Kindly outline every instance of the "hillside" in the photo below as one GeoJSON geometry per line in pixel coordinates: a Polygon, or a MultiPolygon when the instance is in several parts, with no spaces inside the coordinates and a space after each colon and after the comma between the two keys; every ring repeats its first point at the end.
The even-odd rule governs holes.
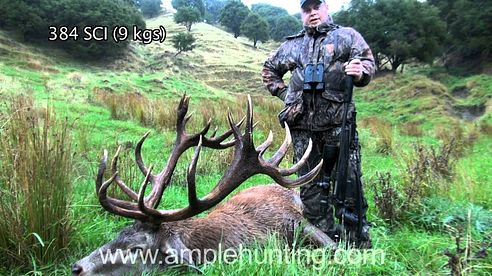
{"type": "MultiPolygon", "coordinates": [[[[175,106],[184,93],[192,96],[190,108],[195,114],[190,122],[189,132],[197,131],[211,116],[213,125],[223,129],[227,126],[226,111],[231,111],[235,119],[243,117],[246,111],[245,93],[253,94],[255,118],[259,123],[255,130],[255,142],[264,141],[270,129],[275,133],[272,148],[277,148],[282,142],[284,131],[278,124],[276,115],[283,105],[263,88],[260,76],[261,64],[278,44],[262,44],[255,50],[245,38],[234,39],[232,35],[216,27],[202,23],[193,25],[192,32],[198,39],[196,50],[176,56],[171,41],[172,36],[186,28],[174,24],[169,14],[147,21],[147,27],[163,25],[169,34],[166,42],[147,45],[132,44],[129,52],[115,61],[102,60],[89,63],[71,58],[62,51],[50,47],[25,43],[0,29],[0,134],[7,133],[16,113],[43,120],[51,107],[54,116],[71,122],[69,136],[73,142],[74,169],[70,172],[72,188],[65,196],[69,199],[70,250],[61,250],[62,257],[45,262],[34,258],[0,266],[0,275],[34,274],[65,275],[70,269],[71,264],[116,236],[123,226],[132,222],[101,210],[94,191],[94,175],[103,149],[108,149],[110,156],[115,153],[118,145],[123,146],[122,161],[123,175],[129,179],[130,186],[138,190],[142,178],[135,168],[132,155],[136,142],[146,131],[152,131],[143,148],[145,161],[162,169],[175,138],[175,106]],[[25,98],[21,108],[15,109],[20,94],[32,96],[33,106],[25,98]]],[[[461,265],[475,274],[488,274],[492,268],[490,237],[492,233],[492,174],[492,75],[454,76],[435,66],[412,65],[402,74],[378,77],[367,87],[355,90],[361,143],[365,189],[369,203],[369,220],[373,222],[372,235],[375,249],[385,250],[385,264],[338,263],[318,269],[309,260],[290,266],[261,264],[210,265],[202,268],[206,274],[267,274],[271,275],[338,274],[450,274],[448,262],[453,260],[442,253],[447,249],[456,252],[455,237],[461,235],[462,246],[466,246],[474,256],[461,265]],[[486,257],[476,258],[484,247],[486,257]],[[387,181],[381,175],[391,175],[387,181]]],[[[197,187],[200,197],[210,190],[230,163],[232,151],[205,150],[198,163],[197,187]]],[[[179,163],[161,208],[174,208],[186,205],[186,171],[193,152],[187,152],[179,163]]],[[[273,182],[268,177],[258,175],[239,188],[273,182]]],[[[38,229],[30,230],[28,237],[46,242],[43,231],[45,224],[38,229]]],[[[9,188],[4,180],[8,173],[0,174],[2,193],[9,188]]],[[[0,249],[13,255],[17,251],[6,247],[0,238],[0,249]]],[[[292,158],[290,152],[281,165],[288,167],[292,158]]],[[[267,248],[282,248],[273,238],[267,248]]],[[[11,229],[0,224],[0,233],[11,233],[11,229]]],[[[16,211],[25,203],[12,201],[16,211]]],[[[4,218],[12,211],[2,207],[4,218]]],[[[0,159],[0,168],[10,168],[10,164],[3,164],[0,159]]],[[[456,257],[464,259],[467,255],[456,253],[456,257]]],[[[30,240],[20,236],[19,241],[30,240]]]]}

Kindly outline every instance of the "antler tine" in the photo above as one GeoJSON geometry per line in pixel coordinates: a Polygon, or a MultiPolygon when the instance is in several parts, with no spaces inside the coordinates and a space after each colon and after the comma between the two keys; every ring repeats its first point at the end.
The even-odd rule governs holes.
{"type": "Polygon", "coordinates": [[[194,114],[194,111],[188,115],[184,118],[184,121],[183,125],[186,126],[186,125],[190,119],[191,119],[194,114]]]}
{"type": "Polygon", "coordinates": [[[214,131],[213,132],[210,137],[211,138],[215,138],[216,133],[217,135],[218,127],[215,127],[214,131]]]}
{"type": "Polygon", "coordinates": [[[100,189],[98,193],[99,202],[104,209],[114,214],[125,217],[135,219],[144,220],[147,218],[136,209],[136,205],[124,201],[118,200],[112,198],[107,196],[107,190],[114,180],[116,174],[113,174],[111,178],[104,182],[100,189]]]}
{"type": "Polygon", "coordinates": [[[319,172],[322,166],[323,160],[312,170],[308,173],[296,179],[284,178],[298,171],[306,162],[312,150],[312,140],[310,139],[307,149],[301,159],[289,169],[281,169],[277,167],[285,155],[292,140],[289,127],[286,123],[285,125],[286,136],[283,143],[278,151],[274,155],[273,157],[266,161],[262,159],[262,152],[260,151],[259,157],[260,168],[261,172],[268,175],[274,179],[278,184],[287,188],[293,188],[301,186],[315,178],[319,172]]]}
{"type": "Polygon", "coordinates": [[[210,119],[208,120],[206,125],[202,130],[200,133],[200,135],[206,135],[208,132],[211,126],[212,118],[208,118],[210,119]]]}
{"type": "Polygon", "coordinates": [[[308,173],[296,179],[290,179],[282,177],[280,173],[271,175],[270,176],[280,185],[287,188],[294,188],[299,187],[311,181],[317,176],[321,169],[323,164],[323,160],[321,160],[315,168],[308,173]]]}
{"type": "MultiPolygon", "coordinates": [[[[234,138],[233,140],[226,142],[222,142],[225,140],[230,137],[230,136],[233,132],[233,130],[229,129],[221,135],[217,137],[215,137],[215,131],[214,134],[210,137],[203,137],[203,145],[206,147],[216,149],[223,149],[228,148],[235,145],[236,141],[234,138]]],[[[236,125],[237,128],[241,128],[240,127],[243,123],[244,122],[246,117],[243,117],[236,125]]]]}
{"type": "Polygon", "coordinates": [[[262,157],[264,153],[271,144],[272,144],[273,140],[273,132],[270,130],[269,134],[266,140],[261,145],[256,148],[256,152],[257,150],[259,152],[259,156],[262,157]]]}
{"type": "Polygon", "coordinates": [[[290,168],[288,169],[282,169],[280,170],[280,174],[283,176],[287,176],[295,173],[303,166],[309,157],[310,154],[312,149],[312,139],[309,139],[308,147],[300,160],[290,168]]]}
{"type": "Polygon", "coordinates": [[[277,151],[267,162],[276,166],[278,166],[283,159],[292,141],[292,139],[290,131],[288,124],[284,124],[285,128],[285,137],[284,141],[281,146],[277,151]]]}
{"type": "Polygon", "coordinates": [[[198,145],[196,148],[190,164],[187,172],[188,194],[188,200],[191,207],[195,207],[198,203],[198,200],[196,190],[196,167],[202,146],[202,136],[200,136],[200,140],[198,145]]]}
{"type": "Polygon", "coordinates": [[[142,137],[137,144],[135,150],[135,157],[137,165],[142,173],[145,175],[149,174],[148,173],[148,170],[144,164],[143,159],[141,153],[142,146],[146,139],[150,133],[150,131],[147,131],[142,137]]]}
{"type": "Polygon", "coordinates": [[[108,151],[105,149],[103,152],[103,156],[100,162],[99,169],[98,167],[98,172],[96,178],[96,193],[99,193],[99,191],[103,183],[103,179],[105,168],[106,170],[106,165],[108,157],[108,151]]]}
{"type": "Polygon", "coordinates": [[[147,209],[145,205],[145,193],[147,186],[148,182],[149,184],[149,179],[151,171],[153,167],[152,164],[149,168],[149,172],[142,183],[141,187],[139,191],[138,200],[138,207],[144,214],[146,213],[145,210],[147,209]]]}
{"type": "Polygon", "coordinates": [[[115,155],[112,160],[112,173],[115,175],[114,180],[117,184],[131,199],[136,200],[138,199],[138,195],[131,189],[125,184],[119,175],[117,169],[117,165],[119,158],[119,154],[121,150],[121,146],[119,146],[117,151],[115,155]]]}
{"type": "Polygon", "coordinates": [[[136,205],[125,201],[117,200],[107,196],[107,191],[109,187],[118,175],[118,171],[115,171],[111,177],[103,183],[103,178],[108,156],[107,150],[104,150],[103,157],[101,161],[96,179],[96,188],[99,201],[102,207],[109,212],[118,215],[129,218],[141,220],[145,220],[147,218],[142,213],[137,210],[136,205]]]}
{"type": "Polygon", "coordinates": [[[228,112],[228,120],[232,133],[234,136],[236,141],[242,142],[240,141],[243,141],[239,138],[241,138],[240,130],[238,126],[235,123],[231,112],[228,112]]]}
{"type": "Polygon", "coordinates": [[[247,98],[247,116],[246,120],[245,137],[246,139],[245,143],[247,144],[251,144],[252,147],[253,145],[253,117],[252,100],[250,95],[248,93],[247,98]]]}

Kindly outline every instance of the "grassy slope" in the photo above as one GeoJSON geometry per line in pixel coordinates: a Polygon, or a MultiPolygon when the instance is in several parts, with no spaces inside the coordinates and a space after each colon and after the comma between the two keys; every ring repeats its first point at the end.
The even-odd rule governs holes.
{"type": "MultiPolygon", "coordinates": [[[[10,94],[22,91],[33,92],[39,106],[54,105],[58,114],[78,121],[74,133],[78,148],[76,177],[74,181],[73,216],[76,220],[74,240],[68,258],[38,269],[42,271],[64,275],[71,263],[112,238],[127,221],[102,212],[94,195],[93,178],[101,148],[107,148],[114,152],[116,143],[123,141],[134,141],[148,129],[133,121],[111,120],[107,109],[92,102],[93,91],[99,89],[111,90],[115,93],[138,92],[150,98],[163,98],[176,100],[184,91],[193,96],[192,106],[204,98],[214,99],[226,98],[234,101],[234,92],[264,93],[259,75],[261,64],[274,45],[264,45],[259,49],[252,49],[251,43],[241,38],[235,39],[229,34],[206,24],[193,25],[193,32],[198,38],[198,48],[192,52],[172,58],[174,51],[169,40],[162,44],[136,45],[128,55],[111,64],[103,62],[87,65],[67,58],[64,53],[50,48],[37,48],[19,43],[0,30],[0,98],[3,102],[10,94]]],[[[434,76],[438,82],[425,76],[432,76],[428,71],[415,71],[404,76],[378,78],[368,87],[357,91],[359,119],[377,117],[391,123],[395,149],[407,150],[417,139],[429,144],[439,144],[435,134],[437,128],[452,128],[451,122],[462,123],[467,131],[473,128],[475,122],[463,122],[453,115],[451,106],[460,105],[486,104],[487,113],[478,120],[491,123],[491,96],[492,80],[491,76],[476,76],[465,78],[434,76]],[[422,126],[424,135],[420,138],[399,135],[401,129],[407,121],[416,121],[422,126]],[[467,98],[455,98],[450,91],[459,86],[467,86],[471,92],[467,98]]],[[[387,264],[383,266],[360,266],[340,265],[324,269],[326,273],[354,272],[379,273],[441,273],[446,271],[446,259],[441,253],[444,249],[453,247],[452,241],[447,233],[427,230],[417,225],[408,224],[396,230],[390,230],[371,207],[369,212],[370,220],[377,222],[373,232],[375,247],[387,250],[387,264]]],[[[480,135],[474,146],[458,164],[458,176],[445,196],[461,201],[469,201],[492,209],[492,176],[486,171],[492,167],[492,157],[483,153],[491,151],[492,140],[490,136],[480,135]]],[[[363,166],[366,181],[375,176],[377,171],[390,171],[396,175],[400,174],[397,164],[399,150],[389,155],[377,153],[379,136],[363,125],[360,134],[364,149],[363,166]]],[[[163,149],[161,144],[170,145],[174,134],[167,132],[162,135],[152,135],[146,143],[145,154],[149,162],[162,164],[169,149],[163,149]]],[[[243,273],[300,274],[314,270],[301,266],[285,267],[248,266],[240,268],[243,273]]],[[[185,205],[185,191],[176,185],[168,191],[163,207],[175,207],[185,205]]],[[[174,25],[168,15],[148,22],[148,26],[162,25],[167,28],[169,37],[184,27],[174,25]]],[[[219,179],[217,172],[197,177],[201,187],[200,194],[204,194],[219,179]]],[[[213,266],[206,269],[217,274],[219,270],[232,271],[239,269],[235,266],[213,266]]],[[[256,177],[244,186],[270,182],[268,178],[256,177]]],[[[368,189],[368,199],[373,207],[372,195],[368,189]]],[[[184,161],[180,168],[187,166],[184,161]]]]}

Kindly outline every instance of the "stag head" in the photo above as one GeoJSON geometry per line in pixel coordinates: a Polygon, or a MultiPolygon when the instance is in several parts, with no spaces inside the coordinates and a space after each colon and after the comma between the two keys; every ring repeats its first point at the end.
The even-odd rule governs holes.
{"type": "MultiPolygon", "coordinates": [[[[158,174],[153,174],[153,166],[145,166],[141,152],[142,146],[149,134],[145,134],[136,145],[135,158],[138,167],[145,177],[138,193],[129,188],[120,177],[117,168],[120,148],[111,161],[112,176],[107,180],[103,180],[108,157],[106,149],[100,165],[96,179],[96,190],[100,204],[107,211],[136,221],[133,225],[125,228],[118,237],[73,265],[72,270],[73,275],[118,275],[135,274],[153,266],[157,268],[178,262],[192,265],[200,261],[186,255],[175,256],[175,253],[193,249],[184,244],[182,237],[194,232],[214,232],[209,228],[218,226],[204,218],[199,222],[190,218],[215,206],[251,176],[258,174],[267,174],[278,184],[287,188],[298,187],[314,179],[320,170],[322,162],[306,175],[293,179],[286,177],[295,173],[303,166],[309,155],[311,148],[311,144],[301,160],[288,169],[282,169],[278,167],[285,155],[291,142],[289,127],[285,126],[286,135],[283,144],[271,158],[264,160],[263,155],[274,139],[271,131],[265,142],[255,148],[253,141],[253,113],[251,99],[248,95],[248,103],[245,129],[242,134],[240,128],[245,119],[236,124],[229,112],[228,117],[230,129],[218,137],[215,130],[209,137],[210,122],[198,133],[190,135],[186,131],[186,124],[192,116],[185,116],[188,110],[189,98],[185,94],[177,107],[176,140],[166,165],[158,174]],[[197,162],[202,148],[223,149],[234,146],[234,158],[224,174],[214,188],[202,198],[197,198],[195,177],[197,162]],[[191,147],[196,147],[187,172],[188,206],[172,210],[158,210],[164,191],[169,185],[174,170],[181,154],[191,147]],[[127,201],[110,197],[106,191],[114,182],[132,201],[127,201]],[[142,258],[126,259],[144,254],[153,259],[144,263],[142,258]],[[152,191],[146,196],[144,195],[150,182],[152,191]],[[232,135],[233,139],[226,141],[232,135]]],[[[220,241],[204,235],[202,248],[215,248],[220,241]]],[[[226,245],[232,247],[239,245],[233,241],[226,245]]],[[[224,238],[227,244],[227,237],[215,237],[219,239],[224,238]]]]}

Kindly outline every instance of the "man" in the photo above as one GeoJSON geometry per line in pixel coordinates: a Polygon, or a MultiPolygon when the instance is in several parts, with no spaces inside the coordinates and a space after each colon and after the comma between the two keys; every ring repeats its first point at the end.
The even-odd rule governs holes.
{"type": "MultiPolygon", "coordinates": [[[[353,76],[354,85],[360,87],[368,84],[375,71],[374,59],[369,47],[360,34],[355,29],[334,25],[328,11],[328,7],[324,0],[301,0],[301,12],[304,29],[301,33],[289,37],[265,63],[262,72],[263,81],[270,93],[285,101],[285,107],[279,114],[279,122],[288,124],[292,133],[295,154],[294,161],[299,161],[306,149],[310,138],[313,142],[313,149],[307,163],[300,173],[305,174],[313,168],[327,152],[327,149],[339,146],[339,136],[343,119],[343,104],[345,92],[345,76],[353,76]],[[290,70],[292,74],[288,87],[283,80],[283,75],[290,70]],[[320,75],[317,83],[315,75],[320,75]]],[[[357,224],[344,222],[342,227],[334,224],[334,208],[334,173],[321,172],[317,179],[301,187],[301,197],[305,206],[304,215],[307,219],[335,240],[346,239],[361,247],[370,246],[370,242],[365,214],[367,210],[367,203],[364,196],[359,204],[362,208],[362,235],[356,235],[357,224]]],[[[355,186],[361,176],[360,159],[360,148],[355,127],[355,106],[352,101],[348,106],[347,121],[354,131],[350,148],[350,156],[345,200],[343,204],[347,214],[357,214],[357,195],[355,186]]],[[[330,163],[326,159],[325,164],[330,163]]]]}

